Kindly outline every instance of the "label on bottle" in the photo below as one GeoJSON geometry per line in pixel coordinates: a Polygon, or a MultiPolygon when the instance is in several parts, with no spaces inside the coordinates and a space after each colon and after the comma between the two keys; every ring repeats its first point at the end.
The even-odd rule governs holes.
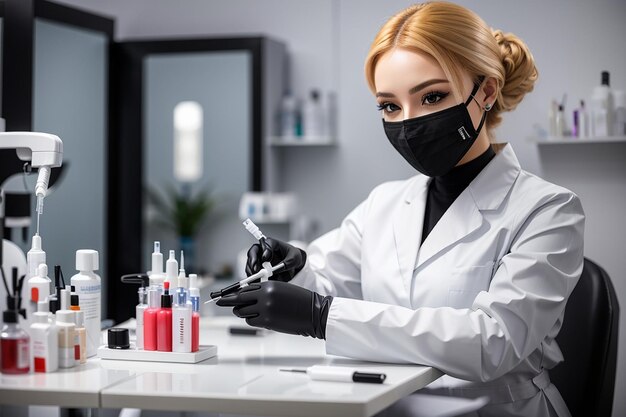
{"type": "Polygon", "coordinates": [[[30,343],[28,339],[18,339],[17,360],[17,368],[29,368],[30,357],[29,352],[29,347],[30,343]]]}
{"type": "Polygon", "coordinates": [[[101,287],[100,283],[91,282],[82,284],[80,280],[71,283],[76,286],[76,290],[79,296],[80,307],[85,313],[85,327],[87,331],[87,356],[90,357],[95,355],[99,346],[101,329],[101,312],[100,308],[101,296],[101,287]]]}

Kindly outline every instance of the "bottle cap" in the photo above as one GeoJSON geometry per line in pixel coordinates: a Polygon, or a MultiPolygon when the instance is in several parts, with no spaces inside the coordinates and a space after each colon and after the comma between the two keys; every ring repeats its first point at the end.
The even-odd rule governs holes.
{"type": "Polygon", "coordinates": [[[75,312],[70,310],[58,310],[56,313],[56,322],[59,323],[71,324],[75,324],[75,312]]]}
{"type": "Polygon", "coordinates": [[[71,298],[71,306],[78,307],[79,305],[79,295],[75,294],[72,294],[70,300],[71,298]]]}
{"type": "Polygon", "coordinates": [[[86,249],[76,250],[76,270],[81,271],[94,271],[99,269],[99,258],[97,250],[86,249]]]}
{"type": "Polygon", "coordinates": [[[59,302],[55,295],[54,298],[50,298],[49,301],[49,311],[54,314],[60,309],[59,302]]]}
{"type": "Polygon", "coordinates": [[[109,328],[107,337],[108,341],[108,348],[113,349],[127,349],[130,347],[129,338],[129,333],[128,329],[124,328],[109,328]]]}
{"type": "Polygon", "coordinates": [[[602,71],[601,76],[601,84],[603,85],[610,86],[610,73],[607,71],[602,71]]]}
{"type": "Polygon", "coordinates": [[[84,327],[85,319],[85,312],[83,311],[76,311],[75,314],[75,321],[76,327],[84,327]]]}
{"type": "Polygon", "coordinates": [[[47,277],[48,273],[48,268],[46,264],[44,263],[40,263],[37,269],[37,273],[38,277],[45,278],[47,277]]]}
{"type": "Polygon", "coordinates": [[[39,301],[37,304],[37,312],[40,313],[49,313],[49,306],[48,301],[39,301]]]}
{"type": "Polygon", "coordinates": [[[164,294],[161,295],[161,308],[171,308],[172,304],[172,297],[169,293],[169,289],[170,283],[166,281],[165,283],[164,281],[164,294]]]}

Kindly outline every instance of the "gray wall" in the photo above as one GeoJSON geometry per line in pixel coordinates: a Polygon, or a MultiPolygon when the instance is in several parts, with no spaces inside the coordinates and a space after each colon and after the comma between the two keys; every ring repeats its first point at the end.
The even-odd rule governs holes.
{"type": "MultiPolygon", "coordinates": [[[[109,14],[117,18],[117,35],[118,39],[218,35],[265,34],[287,41],[291,53],[293,90],[301,95],[312,87],[337,90],[339,102],[339,147],[335,149],[291,149],[284,168],[284,189],[297,193],[306,213],[320,220],[322,231],[335,227],[346,213],[368,194],[373,186],[385,180],[408,177],[413,172],[385,140],[374,102],[363,78],[363,61],[375,33],[390,15],[413,2],[397,0],[379,1],[345,0],[295,1],[287,0],[238,0],[222,1],[188,0],[174,3],[164,0],[112,0],[105,2],[94,0],[62,0],[68,3],[109,14]]],[[[611,71],[613,87],[626,89],[626,51],[618,40],[626,39],[626,3],[622,0],[575,0],[507,2],[492,0],[465,0],[457,2],[473,9],[493,27],[513,32],[526,41],[537,60],[540,76],[535,91],[526,98],[514,113],[508,114],[496,134],[500,140],[512,142],[525,169],[570,187],[581,195],[588,217],[586,236],[586,253],[604,266],[613,278],[622,307],[626,309],[626,291],[624,246],[617,236],[626,236],[626,220],[615,212],[623,209],[626,186],[619,171],[608,173],[601,168],[609,156],[618,159],[618,165],[624,167],[623,145],[607,150],[589,146],[576,159],[577,165],[563,162],[574,151],[559,148],[555,151],[562,163],[547,167],[551,160],[541,159],[537,146],[527,141],[536,123],[546,126],[548,102],[568,92],[568,112],[578,99],[587,97],[598,82],[601,69],[611,71]],[[607,173],[606,178],[586,173],[607,173]],[[616,207],[608,212],[605,207],[616,207]]],[[[626,390],[626,320],[622,320],[619,366],[616,393],[626,390]]],[[[626,415],[626,397],[617,394],[614,416],[626,415]]]]}
{"type": "MultiPolygon", "coordinates": [[[[248,52],[214,52],[210,53],[175,54],[159,54],[148,57],[144,62],[145,80],[144,145],[144,183],[162,192],[166,184],[180,188],[173,175],[173,109],[179,102],[189,100],[197,101],[203,108],[204,121],[203,136],[203,178],[192,186],[193,193],[210,186],[219,204],[219,222],[208,222],[204,233],[198,235],[196,251],[196,263],[202,269],[215,271],[225,264],[234,264],[237,252],[250,243],[250,238],[238,219],[238,205],[241,194],[249,189],[250,169],[249,165],[250,117],[249,98],[251,94],[250,82],[251,58],[248,52]]],[[[145,266],[150,267],[149,258],[154,240],[161,240],[164,254],[170,249],[179,250],[176,236],[152,225],[145,228],[144,242],[145,266]]]]}

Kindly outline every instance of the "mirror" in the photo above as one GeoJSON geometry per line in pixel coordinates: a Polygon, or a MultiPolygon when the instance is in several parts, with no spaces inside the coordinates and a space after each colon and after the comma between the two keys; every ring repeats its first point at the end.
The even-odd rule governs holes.
{"type": "Polygon", "coordinates": [[[153,241],[159,240],[166,259],[168,249],[176,250],[176,257],[180,261],[180,250],[185,249],[185,264],[187,273],[228,275],[233,268],[239,251],[251,244],[238,217],[238,206],[241,195],[251,189],[250,141],[252,126],[250,105],[252,60],[250,51],[212,51],[206,52],[153,54],[144,58],[143,181],[144,190],[143,239],[143,262],[149,270],[153,241]],[[216,207],[208,212],[203,226],[195,226],[187,214],[187,222],[182,221],[183,207],[174,214],[169,210],[166,214],[154,200],[164,200],[169,207],[174,207],[172,196],[174,192],[183,201],[196,198],[202,190],[209,190],[208,197],[216,207]],[[190,103],[192,125],[200,124],[196,139],[186,139],[185,103],[190,103]],[[175,109],[179,106],[177,130],[174,123],[175,109]],[[179,224],[178,230],[165,224],[179,224]]]}

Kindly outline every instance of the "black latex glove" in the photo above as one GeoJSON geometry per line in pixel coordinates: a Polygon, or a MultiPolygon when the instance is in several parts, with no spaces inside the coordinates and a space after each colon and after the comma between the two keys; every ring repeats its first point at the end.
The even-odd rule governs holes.
{"type": "Polygon", "coordinates": [[[287,243],[271,238],[264,238],[258,243],[253,245],[248,251],[247,256],[246,271],[247,277],[259,272],[262,268],[262,263],[269,262],[274,266],[282,262],[285,264],[285,268],[275,273],[270,279],[285,282],[289,281],[304,267],[306,260],[306,252],[287,243]]]}
{"type": "Polygon", "coordinates": [[[325,332],[328,313],[333,297],[329,296],[324,296],[293,284],[277,281],[267,281],[262,283],[249,285],[236,294],[223,297],[216,304],[220,306],[233,307],[233,313],[240,318],[245,318],[248,325],[274,330],[279,332],[325,339],[325,332]]]}

